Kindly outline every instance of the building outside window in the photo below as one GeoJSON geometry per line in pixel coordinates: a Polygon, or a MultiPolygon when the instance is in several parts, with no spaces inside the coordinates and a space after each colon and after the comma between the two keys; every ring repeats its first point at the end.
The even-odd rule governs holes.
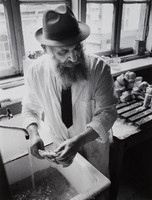
{"type": "Polygon", "coordinates": [[[146,4],[125,4],[123,7],[123,14],[122,12],[123,18],[121,31],[120,46],[121,48],[132,47],[133,47],[135,39],[136,40],[144,40],[144,25],[146,17],[146,4]]]}
{"type": "Polygon", "coordinates": [[[24,65],[28,59],[35,59],[40,56],[43,52],[41,46],[35,38],[35,34],[36,30],[42,27],[42,17],[44,12],[49,9],[53,9],[61,4],[66,4],[70,6],[69,0],[62,0],[58,1],[50,0],[45,1],[33,0],[5,0],[7,1],[0,0],[0,28],[1,26],[0,33],[0,79],[11,76],[16,75],[24,75],[24,65]]]}
{"type": "Polygon", "coordinates": [[[112,30],[113,14],[114,8],[113,4],[105,4],[93,3],[89,3],[87,4],[86,19],[86,23],[90,26],[91,30],[91,34],[89,38],[87,39],[86,46],[87,50],[90,52],[97,53],[95,52],[106,51],[111,50],[111,44],[110,46],[112,34],[112,30]]]}
{"type": "Polygon", "coordinates": [[[0,37],[0,76],[2,77],[6,75],[13,74],[17,73],[16,72],[15,67],[13,65],[12,48],[11,46],[10,39],[8,29],[6,18],[4,10],[4,6],[2,5],[0,5],[0,37]]]}
{"type": "Polygon", "coordinates": [[[105,1],[103,0],[99,0],[95,2],[90,0],[86,0],[86,20],[87,24],[91,27],[91,35],[87,41],[86,46],[90,52],[96,53],[108,51],[112,51],[117,54],[121,54],[122,52],[128,54],[133,53],[133,49],[135,40],[144,40],[146,43],[146,31],[148,24],[148,17],[150,9],[150,0],[138,0],[140,1],[134,0],[109,0],[105,1]]]}
{"type": "Polygon", "coordinates": [[[23,32],[24,44],[25,50],[25,54],[26,58],[28,56],[32,58],[32,54],[34,59],[35,58],[39,56],[42,52],[42,49],[39,42],[38,42],[35,37],[35,33],[41,26],[42,28],[42,17],[44,12],[49,9],[53,9],[59,5],[51,5],[47,3],[42,3],[40,4],[22,4],[20,5],[21,15],[21,19],[23,32]]]}

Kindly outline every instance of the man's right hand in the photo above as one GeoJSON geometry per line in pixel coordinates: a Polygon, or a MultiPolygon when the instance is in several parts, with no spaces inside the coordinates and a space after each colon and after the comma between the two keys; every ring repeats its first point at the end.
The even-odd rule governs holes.
{"type": "Polygon", "coordinates": [[[39,150],[44,150],[44,143],[42,139],[41,139],[39,135],[38,128],[37,124],[33,123],[34,124],[30,124],[27,128],[28,133],[29,131],[30,139],[30,148],[32,155],[40,159],[44,159],[43,158],[39,153],[38,150],[41,149],[39,150]]]}
{"type": "Polygon", "coordinates": [[[42,139],[39,137],[41,136],[35,135],[31,137],[30,142],[30,146],[31,154],[36,157],[40,159],[44,159],[43,158],[39,153],[38,150],[41,149],[39,150],[44,150],[44,143],[42,139]]]}

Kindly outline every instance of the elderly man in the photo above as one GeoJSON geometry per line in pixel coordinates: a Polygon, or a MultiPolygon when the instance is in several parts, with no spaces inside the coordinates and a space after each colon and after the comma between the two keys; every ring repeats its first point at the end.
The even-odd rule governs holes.
{"type": "Polygon", "coordinates": [[[35,34],[36,38],[41,44],[46,53],[34,62],[29,68],[26,82],[27,92],[23,100],[23,107],[22,111],[24,119],[24,124],[30,135],[31,150],[32,154],[38,158],[47,157],[51,162],[55,162],[65,167],[71,164],[77,152],[81,153],[84,157],[106,176],[108,176],[109,152],[109,131],[117,117],[116,106],[117,102],[117,98],[115,97],[113,79],[111,75],[109,66],[99,57],[95,55],[89,55],[84,52],[81,42],[89,36],[90,30],[88,26],[84,23],[77,21],[69,7],[62,5],[53,10],[45,11],[43,18],[43,28],[39,29],[35,34]],[[44,151],[44,144],[39,135],[39,127],[43,111],[47,120],[47,124],[50,128],[50,133],[54,141],[58,146],[53,153],[44,151]]]}

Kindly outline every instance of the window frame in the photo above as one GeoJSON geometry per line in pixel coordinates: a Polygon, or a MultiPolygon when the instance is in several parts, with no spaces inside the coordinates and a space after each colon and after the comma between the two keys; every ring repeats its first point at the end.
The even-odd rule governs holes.
{"type": "MultiPolygon", "coordinates": [[[[11,0],[10,1],[6,0],[7,1],[1,0],[0,2],[4,7],[4,12],[6,20],[6,24],[8,32],[8,34],[10,45],[11,52],[12,58],[13,66],[15,69],[15,74],[11,75],[12,74],[8,75],[8,77],[11,76],[16,76],[18,74],[22,75],[22,70],[21,63],[20,54],[22,51],[22,46],[20,45],[19,41],[22,37],[22,36],[21,32],[19,35],[20,29],[19,23],[19,19],[17,15],[17,9],[16,2],[11,0]],[[16,13],[16,16],[14,16],[13,11],[14,9],[16,13]],[[14,18],[17,18],[16,25],[14,19],[14,18]],[[21,49],[19,51],[20,46],[21,46],[21,49]],[[12,5],[13,2],[13,7],[12,5]]],[[[4,78],[6,77],[7,79],[7,76],[5,76],[4,78]]],[[[3,77],[1,78],[2,80],[3,78],[3,77]]]]}
{"type": "MultiPolygon", "coordinates": [[[[108,56],[114,54],[116,54],[123,57],[123,56],[129,59],[136,59],[140,57],[136,55],[133,52],[133,48],[120,48],[121,27],[122,16],[123,10],[123,4],[143,3],[144,3],[148,4],[147,5],[145,21],[145,26],[143,36],[145,42],[146,44],[147,36],[148,36],[149,24],[150,12],[152,12],[151,7],[151,0],[94,0],[96,1],[90,0],[80,0],[79,3],[80,4],[79,8],[83,14],[78,16],[80,17],[79,20],[81,20],[84,22],[86,22],[86,7],[87,3],[100,3],[104,4],[111,3],[114,5],[113,21],[113,25],[112,30],[113,28],[112,37],[111,39],[112,41],[111,47],[112,47],[110,51],[109,50],[105,51],[97,52],[96,54],[100,55],[99,56],[103,55],[108,56]]],[[[150,55],[146,53],[145,55],[149,55],[148,56],[150,55]]]]}

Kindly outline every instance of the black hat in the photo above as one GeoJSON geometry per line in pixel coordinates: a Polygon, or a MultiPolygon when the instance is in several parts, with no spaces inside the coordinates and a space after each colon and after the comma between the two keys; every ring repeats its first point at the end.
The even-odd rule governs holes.
{"type": "Polygon", "coordinates": [[[78,43],[82,41],[88,37],[90,33],[90,29],[88,25],[84,23],[77,21],[73,13],[69,7],[65,5],[61,5],[54,10],[49,10],[44,13],[43,18],[43,28],[40,29],[36,31],[35,35],[37,40],[42,44],[48,45],[51,46],[61,46],[72,45],[78,43]]]}

